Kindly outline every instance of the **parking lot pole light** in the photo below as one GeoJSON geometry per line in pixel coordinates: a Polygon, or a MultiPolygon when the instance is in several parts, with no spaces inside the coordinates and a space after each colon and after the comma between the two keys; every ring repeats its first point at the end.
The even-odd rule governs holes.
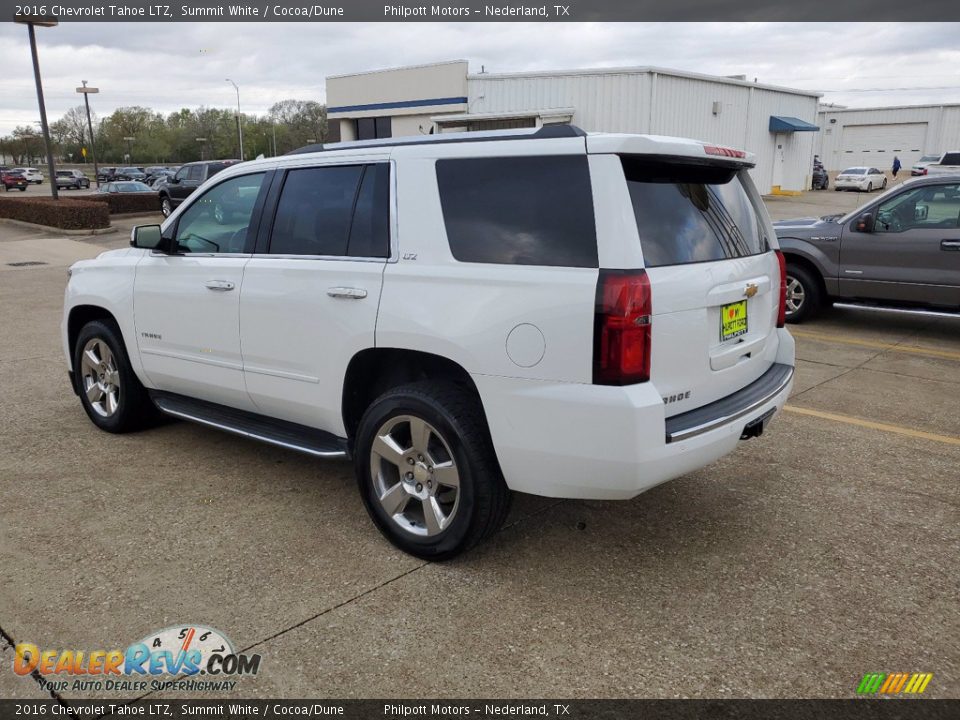
{"type": "Polygon", "coordinates": [[[51,192],[52,196],[55,200],[59,198],[56,182],[55,167],[42,87],[39,65],[34,26],[39,25],[43,27],[55,27],[59,21],[53,17],[34,16],[26,17],[14,17],[15,22],[27,25],[31,50],[34,73],[43,134],[45,145],[51,192]]]}
{"type": "Polygon", "coordinates": [[[76,88],[76,92],[83,94],[84,98],[88,123],[88,128],[90,135],[90,144],[92,157],[94,166],[95,181],[99,188],[99,177],[98,164],[95,146],[95,140],[92,125],[91,113],[89,101],[89,94],[95,94],[99,92],[99,89],[94,87],[87,87],[87,80],[82,80],[82,87],[76,88]]]}
{"type": "Polygon", "coordinates": [[[207,139],[206,137],[196,137],[195,140],[201,144],[201,161],[205,160],[205,146],[207,139]]]}
{"type": "Polygon", "coordinates": [[[225,78],[227,82],[231,83],[235,89],[237,97],[237,122],[239,145],[239,160],[243,162],[244,158],[243,138],[242,129],[240,101],[239,88],[235,82],[228,78],[225,78]]]}
{"type": "Polygon", "coordinates": [[[127,143],[128,150],[127,157],[127,162],[132,164],[133,161],[132,156],[132,141],[136,139],[135,137],[131,136],[124,136],[123,140],[124,139],[127,143]]]}

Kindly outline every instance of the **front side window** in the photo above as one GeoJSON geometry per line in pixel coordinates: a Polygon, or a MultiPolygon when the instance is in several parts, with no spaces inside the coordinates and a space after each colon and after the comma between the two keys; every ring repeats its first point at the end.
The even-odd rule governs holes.
{"type": "Polygon", "coordinates": [[[874,231],[882,233],[895,233],[919,229],[936,229],[953,230],[960,227],[960,184],[923,186],[900,194],[880,204],[877,209],[874,231]]]}
{"type": "Polygon", "coordinates": [[[186,180],[188,176],[190,171],[190,167],[182,167],[175,175],[175,179],[179,181],[186,180]]]}
{"type": "Polygon", "coordinates": [[[495,264],[576,267],[598,267],[598,254],[591,184],[586,156],[579,155],[449,159],[436,161],[436,172],[445,226],[451,253],[457,261],[495,264]]]}
{"type": "Polygon", "coordinates": [[[389,213],[389,166],[384,163],[369,165],[346,165],[296,169],[288,172],[280,195],[271,236],[269,254],[280,255],[385,257],[389,255],[388,219],[389,213]]]}
{"type": "Polygon", "coordinates": [[[742,257],[767,252],[770,246],[764,225],[737,171],[723,166],[690,165],[646,159],[641,156],[623,156],[622,160],[646,267],[653,267],[714,261],[742,257]]]}
{"type": "Polygon", "coordinates": [[[256,173],[232,178],[209,189],[182,214],[177,224],[176,237],[179,253],[245,253],[249,225],[264,179],[264,173],[256,173]]]}
{"type": "Polygon", "coordinates": [[[188,167],[188,177],[190,181],[202,182],[203,178],[203,170],[202,166],[198,165],[188,167]]]}

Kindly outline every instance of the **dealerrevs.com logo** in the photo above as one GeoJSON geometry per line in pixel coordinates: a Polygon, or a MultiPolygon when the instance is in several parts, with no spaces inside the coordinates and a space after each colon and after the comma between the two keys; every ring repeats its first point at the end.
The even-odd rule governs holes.
{"type": "Polygon", "coordinates": [[[133,691],[172,689],[195,691],[222,691],[235,689],[240,676],[253,676],[258,673],[261,659],[259,654],[247,655],[236,652],[231,641],[222,633],[212,628],[195,624],[184,624],[170,627],[151,634],[122,650],[78,650],[42,649],[31,643],[16,644],[13,665],[14,672],[20,676],[39,675],[41,683],[50,690],[133,691]]]}
{"type": "Polygon", "coordinates": [[[933,676],[933,673],[867,673],[863,677],[856,691],[858,695],[920,695],[925,691],[933,676]]]}

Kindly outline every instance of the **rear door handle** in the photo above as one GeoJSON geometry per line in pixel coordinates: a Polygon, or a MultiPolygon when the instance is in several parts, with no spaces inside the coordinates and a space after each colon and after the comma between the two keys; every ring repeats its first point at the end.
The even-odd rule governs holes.
{"type": "Polygon", "coordinates": [[[332,287],[327,290],[328,296],[336,298],[355,299],[362,299],[367,296],[367,292],[364,288],[342,287],[332,287]]]}
{"type": "Polygon", "coordinates": [[[940,244],[941,250],[948,251],[960,251],[960,240],[942,240],[940,244]]]}
{"type": "Polygon", "coordinates": [[[213,291],[229,291],[235,289],[235,285],[233,282],[221,280],[208,280],[205,284],[206,288],[213,291]]]}

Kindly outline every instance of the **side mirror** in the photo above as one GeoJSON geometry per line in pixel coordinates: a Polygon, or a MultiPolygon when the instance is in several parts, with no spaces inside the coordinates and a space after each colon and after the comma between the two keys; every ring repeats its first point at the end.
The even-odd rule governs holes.
{"type": "Polygon", "coordinates": [[[927,220],[928,216],[929,209],[927,205],[916,205],[914,209],[914,219],[919,221],[923,221],[927,220]]]}
{"type": "Polygon", "coordinates": [[[130,246],[140,249],[156,250],[162,252],[167,252],[169,241],[163,238],[160,225],[143,225],[132,228],[130,246]]]}
{"type": "Polygon", "coordinates": [[[874,217],[870,212],[865,212],[858,217],[855,223],[855,231],[869,233],[874,231],[874,217]]]}
{"type": "Polygon", "coordinates": [[[174,177],[168,177],[167,182],[174,184],[179,184],[180,180],[178,177],[172,176],[174,177]]]}

